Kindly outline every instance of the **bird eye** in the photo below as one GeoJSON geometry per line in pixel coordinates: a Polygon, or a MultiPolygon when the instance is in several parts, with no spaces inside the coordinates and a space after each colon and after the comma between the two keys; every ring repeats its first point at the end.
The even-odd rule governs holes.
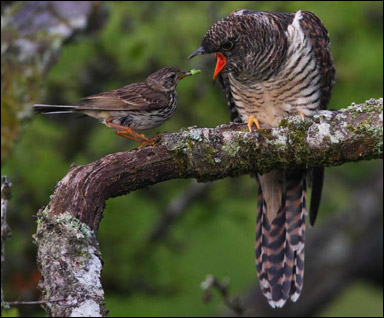
{"type": "Polygon", "coordinates": [[[172,73],[174,74],[172,74],[169,76],[171,79],[175,79],[176,78],[176,74],[172,73]]]}
{"type": "Polygon", "coordinates": [[[235,44],[231,41],[227,41],[222,44],[222,49],[228,51],[232,49],[234,45],[235,44]]]}

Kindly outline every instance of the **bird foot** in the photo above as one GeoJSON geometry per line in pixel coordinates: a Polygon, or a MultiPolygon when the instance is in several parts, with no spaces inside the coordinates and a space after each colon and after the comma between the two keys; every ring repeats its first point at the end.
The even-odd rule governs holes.
{"type": "Polygon", "coordinates": [[[252,128],[253,124],[255,125],[257,129],[260,129],[260,124],[257,118],[256,118],[252,115],[248,117],[248,121],[247,125],[250,132],[252,132],[252,128]]]}
{"type": "Polygon", "coordinates": [[[150,141],[156,142],[160,141],[165,134],[166,133],[162,132],[157,134],[149,140],[152,140],[150,141]]]}
{"type": "Polygon", "coordinates": [[[161,133],[157,134],[153,137],[142,142],[140,146],[138,148],[140,149],[146,146],[155,146],[157,142],[159,142],[161,138],[166,134],[164,133],[161,133]]]}
{"type": "Polygon", "coordinates": [[[299,112],[300,117],[303,122],[305,121],[305,115],[303,113],[299,112]]]}
{"type": "Polygon", "coordinates": [[[157,144],[151,140],[153,139],[149,139],[145,141],[142,141],[140,145],[139,144],[138,149],[142,149],[143,147],[150,146],[154,147],[157,144]]]}

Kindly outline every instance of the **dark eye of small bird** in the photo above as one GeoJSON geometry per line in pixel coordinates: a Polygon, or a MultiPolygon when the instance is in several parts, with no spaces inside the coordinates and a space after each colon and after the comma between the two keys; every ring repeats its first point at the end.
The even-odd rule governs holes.
{"type": "Polygon", "coordinates": [[[176,74],[172,74],[169,76],[173,81],[176,77],[176,74]]]}
{"type": "Polygon", "coordinates": [[[231,41],[227,41],[222,44],[222,49],[228,51],[232,49],[234,45],[235,44],[231,41]]]}

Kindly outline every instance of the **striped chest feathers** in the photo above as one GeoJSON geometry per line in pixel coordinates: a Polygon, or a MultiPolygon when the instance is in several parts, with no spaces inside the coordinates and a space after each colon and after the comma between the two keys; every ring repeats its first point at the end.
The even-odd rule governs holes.
{"type": "Polygon", "coordinates": [[[145,109],[141,110],[139,108],[133,109],[128,109],[120,111],[109,111],[105,115],[98,112],[93,111],[87,112],[88,115],[103,120],[103,123],[106,124],[105,119],[110,116],[115,118],[113,121],[113,123],[123,126],[128,127],[139,130],[145,130],[155,128],[159,126],[166,121],[172,116],[176,109],[178,101],[176,91],[174,91],[168,95],[166,102],[162,105],[160,104],[155,107],[145,109]]]}
{"type": "MultiPolygon", "coordinates": [[[[301,113],[309,117],[315,110],[320,108],[321,96],[320,84],[321,78],[321,71],[318,64],[311,45],[303,31],[299,23],[300,15],[296,15],[293,23],[289,25],[286,33],[288,38],[288,47],[285,64],[283,63],[280,70],[274,75],[267,80],[254,82],[250,81],[246,83],[238,80],[232,72],[228,74],[231,91],[237,110],[242,120],[246,123],[248,116],[252,115],[257,118],[260,122],[273,127],[277,125],[281,119],[289,115],[297,115],[301,113]]],[[[273,54],[271,54],[269,58],[273,58],[273,54]]]]}

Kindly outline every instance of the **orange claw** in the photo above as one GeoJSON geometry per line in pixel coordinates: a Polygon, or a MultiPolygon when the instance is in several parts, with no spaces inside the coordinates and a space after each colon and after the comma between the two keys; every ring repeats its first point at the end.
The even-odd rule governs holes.
{"type": "Polygon", "coordinates": [[[299,114],[302,121],[305,121],[305,117],[303,113],[300,112],[299,114]]]}
{"type": "Polygon", "coordinates": [[[252,132],[252,128],[253,124],[255,125],[257,129],[260,129],[260,125],[258,119],[256,118],[252,115],[248,117],[248,123],[247,125],[250,132],[252,132]]]}
{"type": "Polygon", "coordinates": [[[140,149],[146,146],[150,146],[154,147],[156,145],[153,141],[149,140],[148,140],[141,142],[141,143],[138,147],[138,149],[140,149]]]}
{"type": "Polygon", "coordinates": [[[148,145],[149,146],[155,146],[155,143],[152,141],[153,139],[154,138],[150,139],[146,138],[145,135],[142,134],[140,135],[136,133],[136,135],[132,134],[131,132],[132,130],[130,129],[128,130],[121,131],[123,130],[117,131],[116,132],[117,135],[128,139],[133,140],[140,143],[138,149],[140,149],[148,145]]]}

